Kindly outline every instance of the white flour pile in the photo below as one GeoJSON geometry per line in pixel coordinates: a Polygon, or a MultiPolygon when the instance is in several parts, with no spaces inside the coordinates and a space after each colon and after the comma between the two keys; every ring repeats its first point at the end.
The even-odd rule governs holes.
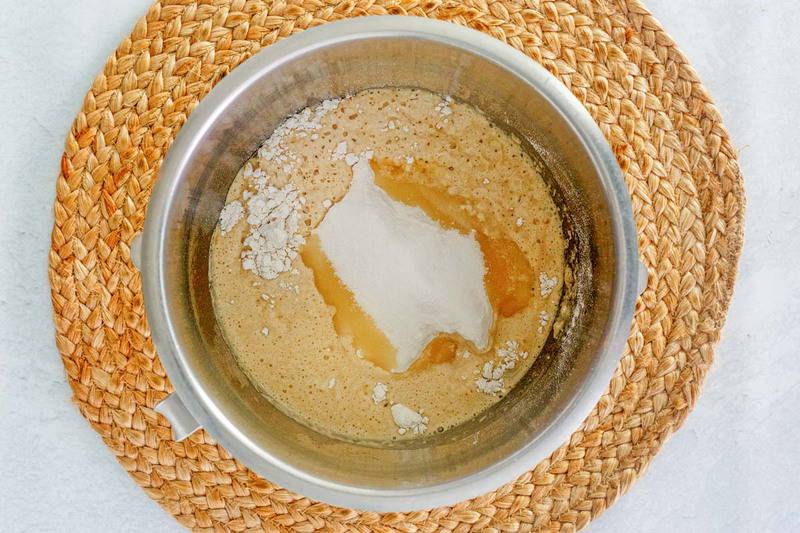
{"type": "Polygon", "coordinates": [[[307,107],[288,118],[276,128],[272,134],[263,144],[258,152],[259,157],[280,163],[285,174],[291,172],[294,168],[297,156],[285,147],[284,139],[291,134],[295,134],[299,137],[304,137],[321,128],[321,120],[331,111],[336,109],[340,104],[340,99],[329,99],[312,108],[307,107]]]}
{"type": "Polygon", "coordinates": [[[404,372],[420,356],[423,349],[439,333],[459,334],[483,350],[489,343],[489,331],[493,316],[483,281],[485,267],[482,253],[474,235],[465,236],[454,230],[446,230],[420,210],[396,201],[374,183],[374,175],[367,157],[360,157],[353,167],[353,178],[350,189],[343,199],[331,208],[316,231],[322,248],[340,279],[350,290],[363,310],[369,314],[397,351],[393,372],[404,372]]]}
{"type": "Polygon", "coordinates": [[[251,271],[266,279],[275,279],[280,273],[289,271],[292,267],[292,262],[298,255],[299,248],[306,242],[300,232],[300,221],[304,200],[291,183],[280,189],[266,184],[266,179],[261,176],[256,180],[257,192],[247,199],[247,222],[251,230],[243,242],[242,265],[245,270],[251,271]]]}

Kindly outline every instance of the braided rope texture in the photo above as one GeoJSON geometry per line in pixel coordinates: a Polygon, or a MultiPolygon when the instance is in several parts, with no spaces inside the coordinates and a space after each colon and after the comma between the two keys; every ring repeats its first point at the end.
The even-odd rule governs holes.
{"type": "Polygon", "coordinates": [[[717,110],[693,69],[668,35],[638,0],[201,0],[163,0],[153,4],[97,75],[69,132],[57,182],[49,271],[58,347],[78,408],[136,482],[183,525],[198,531],[564,531],[578,531],[611,505],[643,473],[668,436],[680,426],[697,400],[728,307],[741,248],[745,198],[736,156],[717,110]],[[637,303],[636,317],[624,354],[605,394],[569,440],[525,475],[489,494],[448,507],[409,513],[358,512],[312,501],[266,481],[242,466],[202,430],[183,442],[172,441],[169,424],[152,408],[172,390],[150,336],[143,305],[140,276],[130,262],[130,240],[142,229],[146,204],[165,152],[195,106],[224,75],[263,47],[307,28],[349,16],[400,14],[437,18],[481,30],[525,53],[558,77],[588,109],[614,150],[631,194],[642,258],[651,272],[648,287],[637,303]]]}

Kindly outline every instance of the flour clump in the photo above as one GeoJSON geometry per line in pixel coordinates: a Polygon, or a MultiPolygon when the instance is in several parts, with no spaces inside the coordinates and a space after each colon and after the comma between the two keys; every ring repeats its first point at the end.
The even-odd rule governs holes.
{"type": "Polygon", "coordinates": [[[503,392],[505,387],[504,374],[509,371],[514,369],[520,359],[527,359],[529,352],[521,350],[519,343],[516,341],[507,341],[506,344],[498,348],[495,353],[500,361],[487,361],[482,368],[480,377],[476,381],[476,385],[478,390],[486,394],[497,394],[503,392]]]}
{"type": "Polygon", "coordinates": [[[373,387],[372,394],[373,403],[377,405],[380,404],[386,400],[387,396],[388,389],[387,385],[381,382],[379,382],[373,387]]]}
{"type": "Polygon", "coordinates": [[[409,431],[415,434],[419,434],[423,433],[427,430],[428,418],[404,405],[396,402],[391,408],[392,418],[398,427],[398,433],[403,434],[409,431]]]}
{"type": "Polygon", "coordinates": [[[244,212],[241,202],[237,201],[233,201],[225,206],[221,211],[219,219],[220,230],[223,235],[229,231],[243,218],[244,212]]]}

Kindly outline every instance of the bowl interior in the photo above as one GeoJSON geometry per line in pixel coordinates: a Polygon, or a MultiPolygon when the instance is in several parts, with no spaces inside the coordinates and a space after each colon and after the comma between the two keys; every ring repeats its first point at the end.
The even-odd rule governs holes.
{"type": "Polygon", "coordinates": [[[482,475],[532,450],[544,432],[569,411],[597,366],[608,335],[610,308],[615,297],[616,249],[607,191],[598,175],[598,167],[579,132],[546,93],[488,54],[426,35],[364,34],[293,51],[268,64],[248,67],[246,83],[227,88],[229,94],[216,100],[216,109],[206,113],[202,130],[193,134],[190,150],[167,202],[161,256],[161,290],[170,324],[172,348],[190,382],[202,389],[198,394],[209,417],[204,424],[213,436],[220,432],[233,436],[248,453],[247,465],[276,481],[275,468],[323,485],[351,490],[393,491],[439,485],[482,475]],[[215,319],[208,284],[208,245],[230,184],[241,166],[286,116],[318,101],[373,87],[419,87],[471,103],[524,141],[533,156],[541,161],[555,197],[563,211],[573,243],[571,260],[576,279],[572,318],[562,336],[550,340],[526,378],[500,402],[481,416],[452,430],[416,442],[383,448],[351,443],[321,434],[285,415],[256,390],[236,365],[215,319]]]}

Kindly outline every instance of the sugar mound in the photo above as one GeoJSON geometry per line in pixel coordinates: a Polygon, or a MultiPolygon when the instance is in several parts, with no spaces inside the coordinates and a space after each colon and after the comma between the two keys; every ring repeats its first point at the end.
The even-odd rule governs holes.
{"type": "Polygon", "coordinates": [[[406,371],[420,355],[425,346],[440,333],[458,334],[481,349],[487,348],[493,313],[483,282],[485,267],[483,255],[473,234],[464,235],[455,230],[446,230],[421,210],[396,201],[374,183],[374,175],[367,157],[362,157],[353,165],[353,178],[350,189],[343,199],[332,207],[316,230],[323,250],[340,279],[350,290],[363,310],[369,314],[397,351],[396,362],[392,372],[406,371]]]}

